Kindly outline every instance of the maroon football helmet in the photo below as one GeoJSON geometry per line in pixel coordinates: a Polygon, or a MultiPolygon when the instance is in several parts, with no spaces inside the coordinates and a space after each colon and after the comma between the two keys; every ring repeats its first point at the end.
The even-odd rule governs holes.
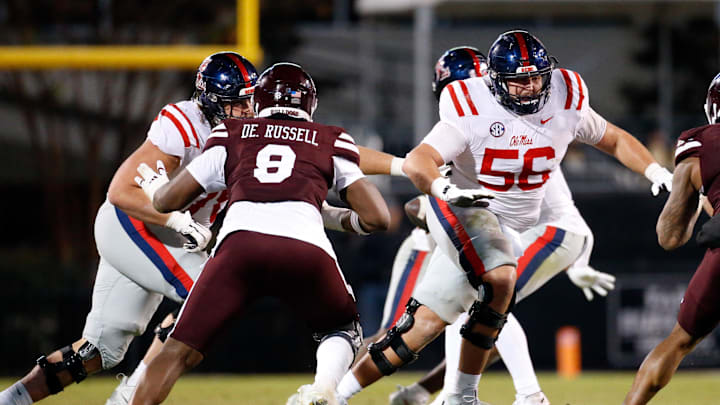
{"type": "Polygon", "coordinates": [[[315,85],[309,74],[302,69],[299,65],[291,63],[277,63],[270,67],[261,74],[257,81],[253,96],[253,106],[257,117],[267,117],[274,114],[282,114],[311,121],[317,104],[317,97],[315,85]]]}
{"type": "Polygon", "coordinates": [[[720,118],[720,73],[715,76],[708,89],[706,99],[704,106],[705,113],[709,124],[716,124],[720,118]]]}

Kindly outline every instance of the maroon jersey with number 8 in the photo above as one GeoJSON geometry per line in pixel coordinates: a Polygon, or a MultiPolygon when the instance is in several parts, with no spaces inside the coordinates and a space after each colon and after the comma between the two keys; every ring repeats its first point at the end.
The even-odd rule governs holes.
{"type": "Polygon", "coordinates": [[[288,119],[261,119],[227,120],[213,131],[205,146],[206,150],[215,146],[222,146],[226,148],[227,158],[225,165],[225,182],[229,190],[229,204],[239,201],[263,202],[304,201],[314,205],[319,209],[334,181],[334,168],[333,157],[341,157],[359,165],[359,154],[352,138],[341,127],[322,125],[311,122],[288,119]]]}

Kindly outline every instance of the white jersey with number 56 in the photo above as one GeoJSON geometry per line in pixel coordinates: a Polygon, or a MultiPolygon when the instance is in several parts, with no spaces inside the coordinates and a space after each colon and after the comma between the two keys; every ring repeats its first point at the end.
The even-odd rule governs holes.
{"type": "Polygon", "coordinates": [[[439,105],[440,120],[423,141],[438,151],[446,163],[453,161],[454,168],[449,179],[460,188],[475,188],[484,187],[495,192],[496,198],[490,200],[489,209],[496,214],[502,223],[520,232],[526,230],[537,222],[548,178],[557,170],[569,144],[575,139],[591,144],[599,142],[604,134],[607,122],[590,108],[587,87],[578,74],[567,69],[557,69],[552,74],[549,100],[538,113],[520,116],[511,112],[498,103],[484,78],[472,78],[453,82],[443,90],[439,105]]]}

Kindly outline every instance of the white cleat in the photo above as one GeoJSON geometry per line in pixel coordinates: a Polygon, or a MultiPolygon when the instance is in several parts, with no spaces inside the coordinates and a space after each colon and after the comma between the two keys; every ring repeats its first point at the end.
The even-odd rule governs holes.
{"type": "Polygon", "coordinates": [[[430,397],[427,393],[419,392],[415,392],[407,387],[401,385],[397,385],[397,390],[389,395],[389,405],[427,405],[429,401],[430,397]]]}
{"type": "Polygon", "coordinates": [[[286,403],[286,405],[340,405],[333,392],[323,392],[308,384],[309,385],[304,385],[299,388],[297,393],[291,396],[286,403]]]}
{"type": "Polygon", "coordinates": [[[127,385],[128,377],[122,374],[118,374],[117,377],[121,377],[120,383],[115,389],[104,405],[128,405],[131,398],[136,388],[135,386],[131,386],[127,385]]]}
{"type": "Polygon", "coordinates": [[[478,399],[476,390],[466,390],[461,393],[448,393],[444,402],[443,401],[443,405],[491,405],[478,399]]]}
{"type": "Polygon", "coordinates": [[[518,398],[512,405],[550,405],[550,402],[543,392],[539,390],[539,392],[526,396],[522,398],[518,398]]]}

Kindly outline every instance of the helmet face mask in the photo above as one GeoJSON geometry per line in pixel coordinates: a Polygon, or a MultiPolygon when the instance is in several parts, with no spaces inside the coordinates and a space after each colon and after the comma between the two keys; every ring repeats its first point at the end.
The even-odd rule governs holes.
{"type": "Polygon", "coordinates": [[[535,74],[527,74],[523,73],[515,75],[510,74],[504,75],[491,74],[490,78],[499,88],[494,89],[497,99],[497,93],[501,94],[502,104],[507,108],[511,109],[512,111],[521,115],[532,114],[541,110],[549,97],[550,93],[550,85],[551,71],[546,72],[532,72],[535,74]],[[512,94],[508,81],[529,79],[540,76],[542,83],[539,90],[531,95],[512,94]]]}
{"type": "Polygon", "coordinates": [[[462,46],[448,49],[438,60],[435,66],[432,87],[435,97],[439,100],[442,91],[446,85],[456,80],[466,79],[472,77],[480,77],[484,76],[487,68],[486,58],[480,51],[475,48],[467,46],[462,46]]]}
{"type": "Polygon", "coordinates": [[[302,69],[299,65],[291,63],[277,63],[263,72],[258,79],[252,99],[252,105],[257,117],[266,117],[276,114],[282,114],[312,122],[312,117],[317,106],[317,93],[315,85],[309,74],[302,69]]]}
{"type": "Polygon", "coordinates": [[[232,115],[232,105],[245,100],[249,100],[252,95],[258,75],[254,66],[242,56],[234,52],[221,52],[209,56],[202,62],[196,75],[194,99],[198,104],[212,126],[219,125],[222,120],[230,118],[243,118],[232,115]],[[231,105],[231,115],[225,111],[225,105],[231,105]]]}
{"type": "Polygon", "coordinates": [[[704,106],[705,114],[709,124],[714,124],[719,123],[720,119],[720,73],[715,76],[715,78],[711,82],[707,92],[706,100],[704,106]]]}
{"type": "Polygon", "coordinates": [[[542,109],[549,98],[551,86],[551,79],[556,61],[554,57],[549,56],[543,44],[534,36],[523,30],[515,30],[501,34],[491,47],[489,54],[489,64],[488,71],[490,80],[492,84],[491,88],[497,101],[507,109],[517,114],[523,115],[536,113],[542,109]],[[522,95],[512,94],[507,80],[517,80],[541,76],[542,82],[539,90],[531,95],[522,95]]]}

